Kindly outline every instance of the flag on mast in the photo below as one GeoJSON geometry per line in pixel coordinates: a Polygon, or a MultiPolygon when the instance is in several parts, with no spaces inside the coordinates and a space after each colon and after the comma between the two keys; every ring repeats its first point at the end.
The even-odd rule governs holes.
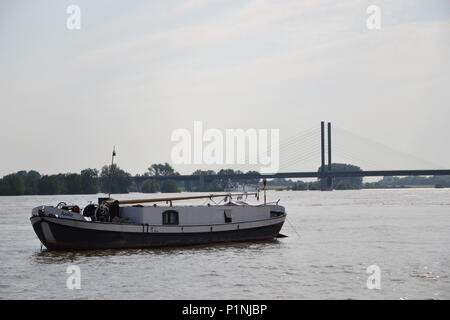
{"type": "Polygon", "coordinates": [[[112,155],[113,157],[116,156],[115,146],[114,145],[112,155]]]}

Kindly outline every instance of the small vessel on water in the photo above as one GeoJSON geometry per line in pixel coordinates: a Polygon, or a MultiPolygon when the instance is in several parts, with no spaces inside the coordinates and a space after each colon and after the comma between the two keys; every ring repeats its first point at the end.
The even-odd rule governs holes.
{"type": "Polygon", "coordinates": [[[255,192],[259,190],[259,188],[257,185],[249,184],[232,183],[231,180],[229,180],[224,190],[226,192],[255,192]]]}
{"type": "Polygon", "coordinates": [[[45,248],[53,250],[102,249],[113,248],[141,248],[192,245],[234,241],[248,241],[274,239],[278,236],[286,217],[285,208],[277,203],[266,203],[264,194],[264,204],[252,205],[238,199],[254,194],[259,200],[259,192],[251,193],[246,192],[238,194],[227,193],[198,196],[188,196],[130,200],[116,200],[109,198],[99,198],[97,204],[89,204],[82,209],[77,205],[69,205],[61,201],[57,206],[40,206],[32,209],[31,223],[36,234],[45,248]],[[172,205],[176,201],[195,199],[211,199],[219,197],[224,198],[225,204],[209,203],[201,206],[185,205],[172,205]],[[144,203],[154,203],[151,205],[141,205],[144,203]],[[238,201],[233,201],[234,196],[238,201]]]}

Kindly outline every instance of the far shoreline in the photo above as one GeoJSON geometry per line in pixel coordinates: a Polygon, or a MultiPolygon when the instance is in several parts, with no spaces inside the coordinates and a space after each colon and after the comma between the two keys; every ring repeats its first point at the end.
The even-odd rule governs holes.
{"type": "MultiPolygon", "coordinates": [[[[276,189],[274,185],[272,188],[268,188],[267,191],[282,192],[288,191],[299,192],[311,192],[322,191],[326,192],[337,191],[362,191],[373,190],[388,191],[395,190],[450,190],[450,187],[419,186],[415,187],[406,187],[408,186],[398,187],[369,188],[349,189],[344,189],[322,190],[292,190],[285,188],[277,188],[276,189]]],[[[15,197],[33,197],[40,196],[44,197],[57,196],[83,196],[104,197],[108,195],[104,193],[96,193],[94,194],[39,194],[17,195],[0,195],[0,198],[15,197]]],[[[188,191],[182,190],[178,192],[160,192],[148,193],[135,191],[127,193],[117,193],[112,195],[116,196],[121,195],[126,195],[139,194],[148,195],[167,194],[190,193],[207,194],[211,194],[225,191],[188,191]]]]}

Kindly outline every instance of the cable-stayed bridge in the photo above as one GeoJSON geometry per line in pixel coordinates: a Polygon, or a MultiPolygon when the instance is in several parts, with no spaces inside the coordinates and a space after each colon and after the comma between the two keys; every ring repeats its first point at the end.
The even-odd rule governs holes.
{"type": "Polygon", "coordinates": [[[450,175],[450,169],[442,169],[439,165],[404,152],[396,150],[390,147],[361,136],[357,135],[338,127],[333,127],[333,135],[341,137],[332,143],[331,122],[325,126],[325,122],[321,122],[320,132],[315,126],[304,130],[280,142],[279,146],[280,162],[280,172],[272,173],[258,173],[255,165],[245,164],[232,167],[233,169],[243,173],[225,174],[180,175],[162,176],[138,176],[134,178],[137,183],[147,179],[154,179],[159,181],[169,179],[179,181],[198,181],[202,184],[213,179],[251,179],[258,178],[263,179],[286,178],[317,178],[321,180],[321,185],[323,190],[329,189],[332,185],[333,178],[340,177],[365,177],[388,176],[415,176],[450,175]],[[348,163],[362,167],[363,171],[340,171],[332,170],[332,155],[340,163],[348,163]],[[302,171],[294,170],[300,167],[319,168],[316,170],[302,171]],[[392,170],[391,167],[404,168],[400,170],[392,170]],[[420,167],[420,169],[408,168],[409,167],[420,167]],[[384,169],[375,170],[380,167],[384,169]],[[345,145],[341,141],[346,141],[345,145]]]}

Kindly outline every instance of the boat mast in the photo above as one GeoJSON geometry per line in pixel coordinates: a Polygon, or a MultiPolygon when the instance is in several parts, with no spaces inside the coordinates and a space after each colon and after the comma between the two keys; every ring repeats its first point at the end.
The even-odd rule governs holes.
{"type": "Polygon", "coordinates": [[[267,180],[265,179],[263,179],[264,191],[264,204],[266,204],[266,188],[267,180]]]}
{"type": "Polygon", "coordinates": [[[110,170],[109,185],[109,193],[108,198],[111,198],[112,179],[113,173],[113,166],[114,156],[116,156],[115,147],[114,145],[113,147],[112,158],[110,170]]]}

